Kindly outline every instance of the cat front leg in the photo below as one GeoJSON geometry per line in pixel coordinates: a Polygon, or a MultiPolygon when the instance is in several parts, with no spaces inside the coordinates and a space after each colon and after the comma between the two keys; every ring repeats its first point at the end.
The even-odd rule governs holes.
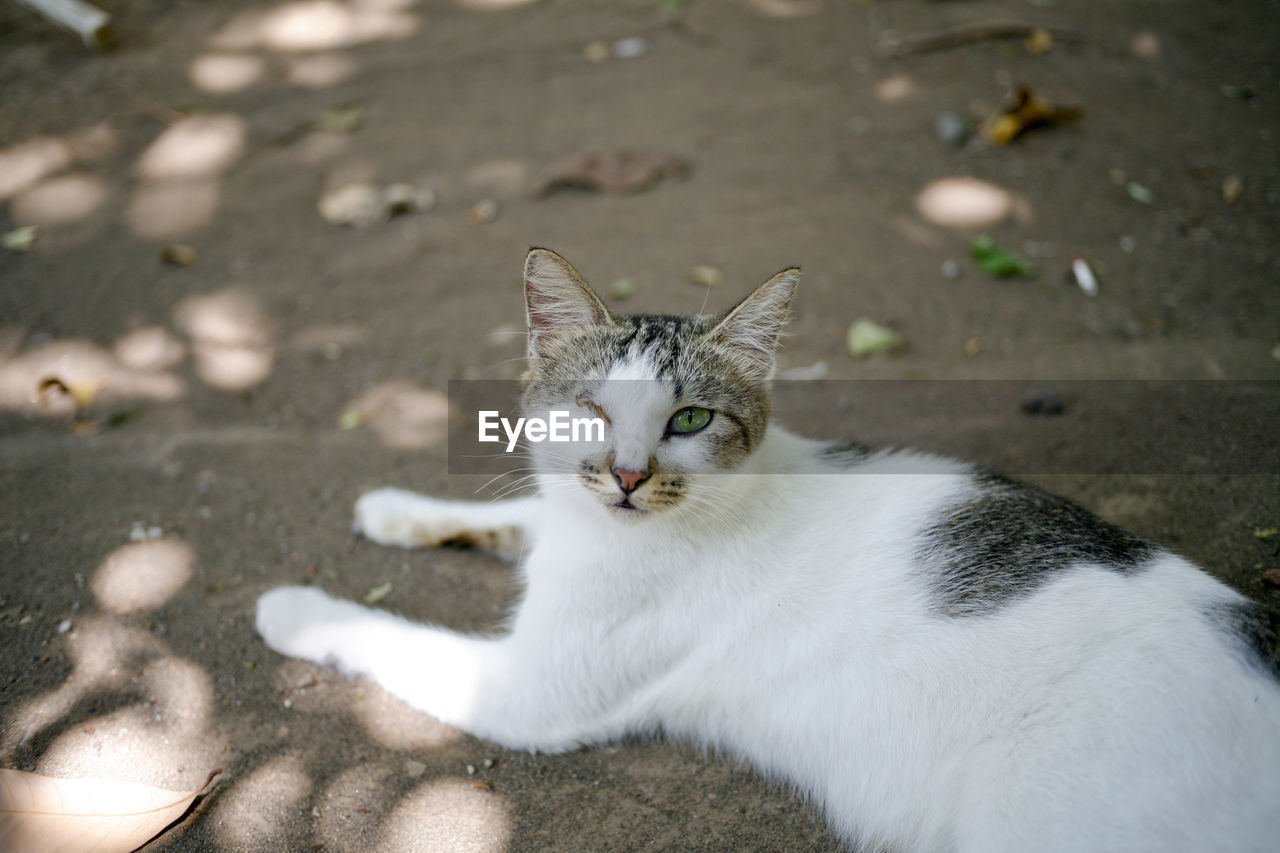
{"type": "Polygon", "coordinates": [[[559,753],[614,735],[584,717],[574,705],[574,691],[556,691],[538,672],[538,662],[555,653],[515,646],[508,637],[489,638],[464,635],[431,626],[416,624],[386,612],[338,599],[312,587],[282,587],[268,592],[257,601],[256,628],[269,647],[284,655],[331,667],[351,676],[369,678],[414,708],[465,731],[513,748],[559,753]]]}
{"type": "Polygon", "coordinates": [[[447,544],[464,544],[494,552],[513,560],[532,544],[541,510],[542,500],[536,496],[505,501],[487,502],[456,501],[433,498],[402,489],[384,488],[366,493],[356,501],[354,531],[380,544],[407,548],[432,547],[447,544]]]}

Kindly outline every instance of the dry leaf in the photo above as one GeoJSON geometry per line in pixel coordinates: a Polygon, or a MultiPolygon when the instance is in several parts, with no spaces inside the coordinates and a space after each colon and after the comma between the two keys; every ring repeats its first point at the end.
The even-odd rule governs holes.
{"type": "Polygon", "coordinates": [[[55,393],[70,396],[78,413],[91,406],[98,393],[102,390],[104,383],[100,380],[85,381],[68,384],[58,377],[49,377],[41,382],[37,390],[37,400],[42,403],[52,398],[55,393]]]}
{"type": "Polygon", "coordinates": [[[373,605],[386,598],[391,592],[393,588],[391,583],[387,582],[369,590],[364,599],[367,604],[373,605]]]}
{"type": "Polygon", "coordinates": [[[195,248],[187,244],[174,244],[161,249],[160,260],[165,263],[191,269],[198,261],[199,255],[195,248]]]}
{"type": "Polygon", "coordinates": [[[696,265],[689,268],[686,275],[690,283],[707,287],[715,287],[723,283],[724,276],[720,269],[711,265],[696,265]]]}
{"type": "Polygon", "coordinates": [[[150,840],[183,815],[206,785],[195,791],[178,792],[120,780],[52,778],[17,770],[0,769],[0,849],[14,853],[128,853],[150,840]]]}
{"type": "Polygon", "coordinates": [[[29,225],[20,227],[0,235],[0,244],[7,250],[19,253],[29,251],[36,241],[38,236],[38,227],[29,225]]]}
{"type": "Polygon", "coordinates": [[[1035,127],[1074,120],[1082,114],[1082,110],[1077,107],[1055,105],[1042,99],[1025,87],[1018,87],[1004,110],[982,124],[982,133],[993,143],[1001,145],[1007,144],[1027,130],[1035,127]]]}

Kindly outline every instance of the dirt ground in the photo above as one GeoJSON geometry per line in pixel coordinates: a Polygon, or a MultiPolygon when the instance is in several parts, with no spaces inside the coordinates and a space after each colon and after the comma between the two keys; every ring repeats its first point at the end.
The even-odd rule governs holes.
{"type": "Polygon", "coordinates": [[[101,0],[116,17],[118,49],[98,54],[15,3],[0,4],[0,232],[38,226],[28,251],[0,250],[0,766],[197,788],[213,768],[224,772],[191,812],[146,849],[158,851],[303,850],[839,850],[839,844],[805,803],[738,764],[673,743],[628,743],[556,757],[512,753],[418,717],[374,688],[270,654],[251,629],[254,599],[275,584],[309,582],[354,599],[381,587],[382,606],[463,629],[495,626],[512,599],[507,567],[484,554],[458,550],[396,552],[349,538],[351,504],[363,490],[387,484],[467,498],[484,480],[449,473],[441,421],[448,379],[513,379],[523,351],[519,266],[530,244],[559,250],[603,291],[629,278],[636,292],[618,309],[683,313],[721,309],[787,264],[806,269],[783,368],[825,367],[827,380],[1017,380],[1009,387],[1090,379],[1060,417],[1029,418],[1010,405],[961,418],[950,404],[867,405],[847,382],[779,417],[810,435],[847,436],[855,423],[883,440],[938,447],[1009,467],[1187,555],[1252,596],[1273,603],[1280,487],[1274,435],[1280,400],[1263,381],[1280,379],[1280,7],[1264,0],[1231,3],[776,0],[672,2],[101,0]],[[682,157],[692,170],[629,196],[567,190],[534,200],[529,188],[567,157],[623,150],[682,157]],[[1008,146],[943,141],[934,124],[947,111],[981,119],[1001,106],[1011,83],[1084,111],[1077,121],[1031,130],[1008,146]],[[1216,389],[1235,389],[1229,416],[1183,428],[1158,466],[1111,452],[1121,439],[1162,446],[1179,418],[1101,380],[1182,380],[1213,411],[1216,389]],[[327,192],[358,182],[428,186],[435,205],[361,228],[331,224],[317,209],[327,192]],[[893,59],[882,48],[894,38],[1001,19],[1067,29],[1040,53],[1016,39],[989,39],[893,59]],[[1033,279],[993,280],[968,257],[969,242],[983,230],[1036,265],[1033,279]],[[848,356],[844,332],[860,316],[894,328],[910,346],[860,361],[848,356]],[[1100,282],[1092,298],[1066,277],[1073,257],[1086,258],[1100,282]],[[711,289],[686,280],[693,265],[714,265],[725,281],[711,289]],[[177,243],[196,250],[190,267],[160,260],[177,243]]]}

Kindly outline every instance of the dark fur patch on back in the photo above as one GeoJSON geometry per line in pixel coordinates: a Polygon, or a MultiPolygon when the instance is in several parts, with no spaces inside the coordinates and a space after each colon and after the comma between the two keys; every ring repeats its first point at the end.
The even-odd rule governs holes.
{"type": "Polygon", "coordinates": [[[1261,673],[1280,681],[1280,613],[1253,601],[1245,601],[1218,605],[1208,609],[1207,614],[1212,623],[1226,634],[1238,647],[1246,663],[1261,673]]]}
{"type": "Polygon", "coordinates": [[[924,529],[918,554],[940,613],[954,617],[989,614],[1015,600],[1030,595],[1059,572],[1079,563],[1094,563],[1121,573],[1138,570],[1157,550],[1157,546],[1100,519],[1071,502],[991,472],[979,471],[976,476],[978,491],[959,503],[943,510],[943,518],[924,529]]]}

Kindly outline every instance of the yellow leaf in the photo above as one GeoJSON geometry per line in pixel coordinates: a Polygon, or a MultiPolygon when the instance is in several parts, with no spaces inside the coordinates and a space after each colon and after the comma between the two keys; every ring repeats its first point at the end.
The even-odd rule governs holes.
{"type": "Polygon", "coordinates": [[[53,778],[11,769],[0,769],[0,849],[14,853],[129,853],[153,838],[184,814],[200,791],[176,792],[136,783],[105,779],[53,778]]]}

